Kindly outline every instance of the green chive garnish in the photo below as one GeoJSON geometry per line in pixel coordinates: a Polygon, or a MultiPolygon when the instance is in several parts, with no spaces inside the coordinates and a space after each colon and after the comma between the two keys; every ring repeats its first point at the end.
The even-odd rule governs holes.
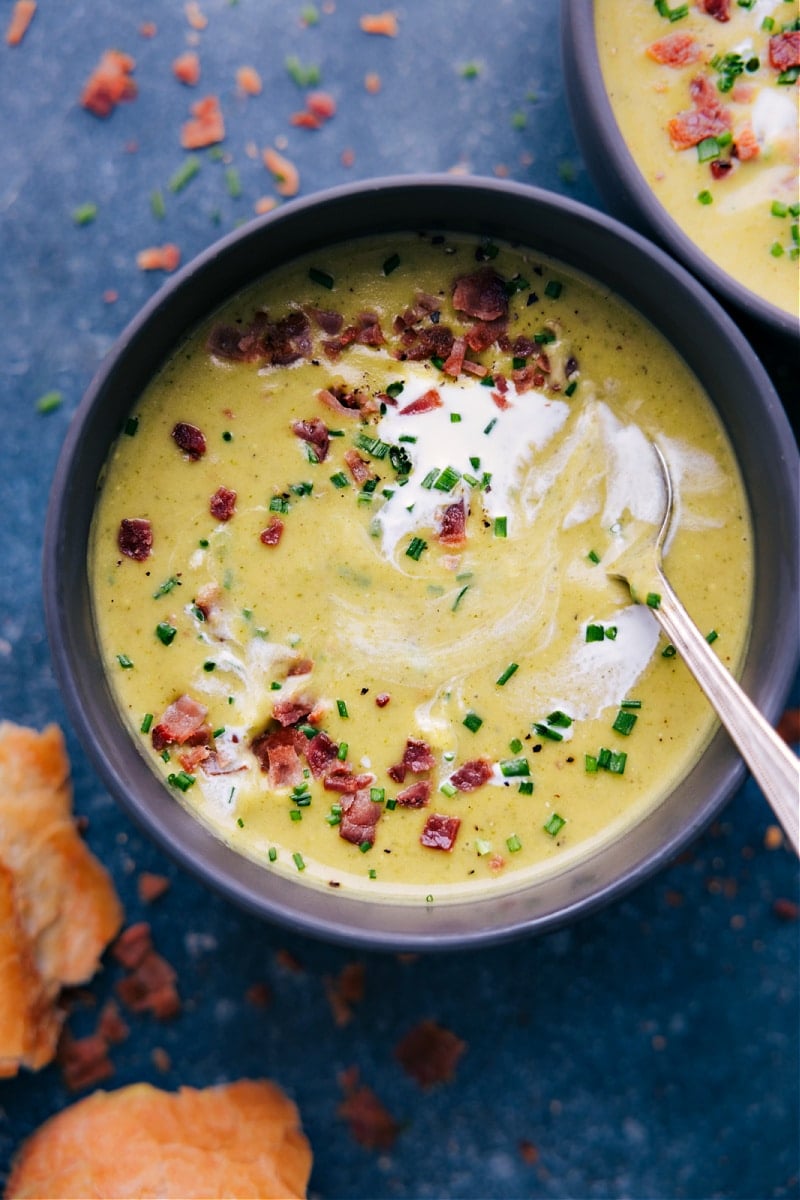
{"type": "Polygon", "coordinates": [[[63,402],[63,394],[59,391],[54,390],[46,393],[39,397],[36,403],[36,410],[42,414],[48,414],[58,409],[63,402]]]}
{"type": "Polygon", "coordinates": [[[200,157],[194,156],[187,157],[183,164],[173,175],[168,183],[168,187],[171,192],[176,194],[183,190],[188,184],[199,172],[201,165],[200,157]]]}
{"type": "Polygon", "coordinates": [[[150,730],[152,725],[153,717],[153,713],[146,713],[143,718],[140,728],[141,732],[147,734],[150,730]]]}
{"type": "Polygon", "coordinates": [[[543,827],[545,832],[555,838],[566,823],[565,819],[558,814],[554,812],[549,818],[543,827]]]}
{"type": "Polygon", "coordinates": [[[423,539],[418,537],[414,537],[407,548],[405,554],[418,562],[421,555],[427,547],[427,542],[423,539]]]}
{"type": "Polygon", "coordinates": [[[393,254],[384,261],[382,269],[384,276],[390,275],[400,264],[400,256],[396,253],[393,254]]]}
{"type": "Polygon", "coordinates": [[[614,722],[613,721],[612,729],[624,736],[629,736],[637,720],[637,713],[622,709],[620,709],[614,722]]]}
{"type": "Polygon", "coordinates": [[[475,733],[480,728],[483,723],[483,719],[478,714],[471,710],[466,715],[462,723],[472,732],[475,733]]]}
{"type": "Polygon", "coordinates": [[[505,777],[510,778],[530,775],[530,770],[528,760],[523,756],[512,759],[502,760],[499,765],[500,765],[501,774],[505,777]]]}
{"type": "Polygon", "coordinates": [[[503,687],[518,669],[518,664],[515,662],[511,662],[496,680],[496,684],[503,687]]]}
{"type": "Polygon", "coordinates": [[[122,669],[129,669],[133,668],[133,662],[126,654],[119,654],[116,656],[119,664],[122,669]]]}
{"type": "Polygon", "coordinates": [[[90,202],[77,206],[72,213],[72,218],[75,224],[79,226],[84,226],[93,222],[97,215],[98,209],[96,204],[90,202]]]}
{"type": "Polygon", "coordinates": [[[515,853],[522,849],[522,843],[518,835],[514,834],[506,839],[506,846],[510,853],[515,853]]]}
{"type": "Polygon", "coordinates": [[[494,519],[494,536],[498,538],[507,538],[507,516],[499,516],[494,519]]]}
{"type": "Polygon", "coordinates": [[[346,719],[349,715],[346,702],[344,700],[338,699],[336,702],[337,710],[340,718],[346,719]]]}
{"type": "Polygon", "coordinates": [[[177,632],[177,628],[164,621],[156,626],[155,632],[157,637],[163,644],[167,646],[171,644],[177,632]]]}
{"type": "Polygon", "coordinates": [[[308,273],[309,278],[314,282],[327,289],[332,290],[334,286],[334,279],[332,275],[325,271],[314,267],[310,267],[308,273]]]}

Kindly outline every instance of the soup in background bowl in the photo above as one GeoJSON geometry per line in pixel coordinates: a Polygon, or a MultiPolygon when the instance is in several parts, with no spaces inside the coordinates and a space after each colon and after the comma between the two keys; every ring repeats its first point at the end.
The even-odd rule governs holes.
{"type": "Polygon", "coordinates": [[[660,240],[724,298],[779,332],[797,335],[800,286],[798,227],[800,192],[798,188],[798,73],[800,69],[800,28],[797,4],[779,0],[661,5],[642,0],[626,5],[613,0],[572,0],[563,6],[562,45],[573,123],[594,180],[611,208],[660,240]]]}
{"type": "Polygon", "coordinates": [[[681,517],[667,564],[693,612],[764,711],[776,713],[791,678],[791,654],[776,653],[774,630],[791,624],[793,442],[776,397],[752,353],[705,291],[656,250],[606,217],[532,189],[488,182],[381,180],[299,201],[221,242],[169,283],[123,336],[78,411],[54,483],[45,548],[45,597],[54,657],[71,715],[104,779],[133,815],[179,860],[248,908],[312,934],[383,946],[458,946],[548,927],[619,893],[665,860],[715,813],[741,777],[741,764],[648,612],[605,574],[634,533],[656,526],[660,498],[648,460],[651,439],[665,449],[678,483],[681,517]],[[758,411],[759,446],[748,434],[758,411]]]}

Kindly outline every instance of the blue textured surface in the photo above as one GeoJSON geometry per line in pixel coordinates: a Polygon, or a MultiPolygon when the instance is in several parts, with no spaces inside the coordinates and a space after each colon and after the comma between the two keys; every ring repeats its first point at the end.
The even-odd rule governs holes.
{"type": "MultiPolygon", "coordinates": [[[[203,74],[196,90],[177,83],[170,65],[193,37],[181,2],[169,0],[123,5],[111,0],[43,1],[21,47],[0,46],[0,311],[2,315],[0,505],[6,517],[0,599],[0,715],[38,728],[52,719],[65,726],[73,765],[76,811],[89,817],[88,842],[111,869],[130,921],[149,920],[157,948],[178,968],[184,1010],[171,1024],[131,1015],[129,1039],[113,1050],[114,1086],[138,1080],[202,1086],[245,1075],[273,1077],[297,1100],[316,1155],[310,1193],[320,1197],[797,1197],[798,1191],[798,922],[780,919],[773,902],[798,899],[798,865],[786,851],[764,848],[771,813],[752,782],[744,786],[718,823],[682,859],[618,904],[558,934],[475,953],[410,959],[351,952],[287,934],[241,913],[182,873],[135,830],[102,789],[68,726],[51,671],[40,598],[41,537],[49,483],[71,413],[110,344],[164,277],[136,269],[135,253],[148,245],[177,242],[186,261],[252,213],[257,197],[272,194],[271,178],[251,151],[286,137],[286,152],[300,169],[302,194],[352,179],[398,172],[463,170],[535,183],[599,206],[570,131],[559,65],[557,0],[437,0],[398,7],[398,38],[368,37],[357,26],[369,4],[342,0],[305,28],[300,0],[200,0],[209,26],[195,36],[203,74]],[[424,1093],[401,1069],[393,1052],[402,1035],[424,1017],[451,1029],[468,1045],[452,1081],[424,1093]],[[391,1151],[378,1153],[357,1145],[339,1114],[340,1073],[354,1066],[403,1127],[391,1151]],[[167,183],[184,160],[178,133],[192,102],[211,91],[220,96],[227,123],[224,163],[201,151],[202,170],[183,192],[171,194],[167,183]],[[134,55],[139,96],[103,122],[79,107],[80,90],[102,52],[112,46],[134,55]],[[305,98],[285,69],[289,55],[321,68],[321,86],[337,98],[338,114],[319,131],[295,129],[288,122],[305,98]],[[354,960],[365,967],[365,994],[347,1025],[335,1025],[326,985],[354,960]],[[148,907],[137,899],[136,879],[143,869],[169,875],[171,889],[148,907]],[[258,67],[265,84],[260,97],[237,96],[233,74],[244,63],[258,67]],[[43,416],[35,401],[54,388],[64,395],[60,409],[43,416]],[[71,215],[85,201],[99,206],[95,222],[79,228],[71,215]],[[245,999],[252,984],[267,983],[271,1000],[262,1008],[245,999]],[[163,221],[152,215],[149,196],[158,187],[167,201],[163,221]],[[243,194],[228,194],[226,164],[238,170],[243,194]],[[383,88],[373,96],[363,86],[367,71],[379,73],[383,88]],[[157,24],[154,38],[139,33],[144,20],[157,24]]],[[[0,1084],[0,1185],[13,1150],[37,1124],[71,1100],[56,1066],[0,1084]]],[[[785,396],[792,384],[789,351],[750,330],[785,396]]],[[[120,970],[111,962],[89,989],[99,1003],[113,992],[120,970]]],[[[93,1028],[97,1010],[81,1009],[69,1019],[76,1035],[93,1028]]],[[[11,0],[0,0],[0,26],[10,14],[11,0]]]]}

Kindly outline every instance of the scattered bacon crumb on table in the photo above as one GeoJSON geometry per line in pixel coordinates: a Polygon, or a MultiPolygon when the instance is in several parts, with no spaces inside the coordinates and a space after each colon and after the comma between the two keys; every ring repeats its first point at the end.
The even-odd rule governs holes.
{"type": "Polygon", "coordinates": [[[135,60],[130,56],[120,51],[112,49],[105,52],[89,78],[82,92],[80,101],[83,107],[100,117],[108,117],[119,103],[132,101],[138,93],[137,85],[130,75],[135,68],[135,60]]]}
{"type": "Polygon", "coordinates": [[[276,182],[276,190],[281,196],[290,197],[296,195],[300,185],[299,172],[292,162],[271,146],[264,149],[262,157],[265,165],[272,175],[276,182]]]}
{"type": "Polygon", "coordinates": [[[424,1020],[408,1032],[395,1048],[395,1056],[405,1072],[422,1087],[427,1089],[435,1085],[452,1081],[457,1066],[466,1048],[466,1043],[449,1030],[430,1020],[424,1020]]]}
{"type": "Polygon", "coordinates": [[[155,246],[147,248],[139,252],[136,257],[136,263],[140,270],[162,270],[166,272],[172,272],[178,267],[181,257],[179,248],[170,242],[159,247],[155,246]]]}
{"type": "Polygon", "coordinates": [[[236,72],[236,82],[237,86],[242,93],[253,96],[261,94],[262,89],[262,82],[261,77],[257,70],[250,66],[240,66],[236,72]]]}
{"type": "Polygon", "coordinates": [[[172,68],[173,73],[178,80],[188,86],[195,86],[199,81],[201,72],[199,58],[196,52],[189,50],[180,55],[173,61],[172,68]]]}
{"type": "Polygon", "coordinates": [[[16,0],[5,36],[6,43],[10,46],[16,46],[20,44],[24,37],[36,12],[37,6],[36,0],[16,0]]]}
{"type": "Polygon", "coordinates": [[[191,106],[191,119],[184,123],[181,130],[181,144],[184,149],[198,149],[221,142],[225,136],[224,120],[218,97],[214,95],[208,95],[191,106]]]}
{"type": "Polygon", "coordinates": [[[397,36],[398,26],[396,14],[390,10],[377,14],[365,14],[360,19],[360,27],[365,33],[393,37],[397,36]]]}
{"type": "Polygon", "coordinates": [[[388,1151],[393,1147],[401,1127],[372,1089],[360,1083],[358,1069],[353,1067],[340,1074],[339,1081],[345,1096],[337,1110],[337,1114],[345,1121],[354,1140],[367,1149],[388,1151]]]}

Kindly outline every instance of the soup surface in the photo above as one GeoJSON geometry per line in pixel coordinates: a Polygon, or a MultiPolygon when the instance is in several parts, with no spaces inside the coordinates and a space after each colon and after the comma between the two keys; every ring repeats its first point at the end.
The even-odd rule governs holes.
{"type": "Polygon", "coordinates": [[[635,822],[691,766],[714,729],[710,709],[682,664],[660,637],[644,584],[639,604],[605,573],[660,521],[662,492],[650,439],[656,439],[670,464],[677,492],[677,519],[667,567],[689,610],[733,668],[744,650],[751,591],[750,525],[738,471],[714,410],[685,365],[650,326],[613,296],[537,254],[460,237],[419,234],[348,244],[283,267],[235,299],[177,350],[136,405],[110,456],[100,485],[90,563],[96,619],[109,678],[132,732],[174,796],[232,846],[274,871],[401,900],[446,899],[472,889],[512,887],[527,873],[554,870],[635,822]]]}
{"type": "Polygon", "coordinates": [[[785,311],[797,315],[800,290],[798,227],[798,74],[800,70],[800,27],[796,0],[703,0],[689,4],[654,4],[649,0],[595,0],[595,28],[601,66],[609,98],[622,134],[648,185],[677,224],[716,264],[749,289],[785,311]]]}

